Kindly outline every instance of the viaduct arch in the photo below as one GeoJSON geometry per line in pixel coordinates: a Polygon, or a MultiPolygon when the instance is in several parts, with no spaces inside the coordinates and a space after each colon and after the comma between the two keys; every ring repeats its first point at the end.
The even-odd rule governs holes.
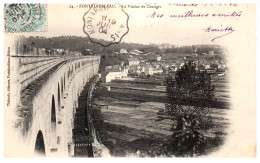
{"type": "Polygon", "coordinates": [[[20,90],[20,97],[21,101],[17,110],[22,117],[17,124],[22,136],[22,140],[26,145],[27,152],[32,156],[40,154],[40,156],[52,157],[61,156],[73,156],[74,152],[73,148],[74,144],[72,136],[74,115],[75,110],[78,104],[78,96],[90,78],[91,78],[98,73],[100,58],[98,57],[52,58],[48,61],[47,58],[42,59],[39,55],[39,58],[30,57],[13,57],[13,62],[17,62],[18,67],[16,67],[20,73],[17,79],[17,84],[20,90]],[[39,70],[38,68],[46,64],[48,64],[48,70],[43,69],[39,70]],[[28,66],[28,62],[32,62],[32,65],[28,66]]]}

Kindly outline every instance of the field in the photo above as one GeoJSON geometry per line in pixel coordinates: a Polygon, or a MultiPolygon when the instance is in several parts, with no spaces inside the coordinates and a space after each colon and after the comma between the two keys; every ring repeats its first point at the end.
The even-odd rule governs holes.
{"type": "MultiPolygon", "coordinates": [[[[159,115],[159,111],[164,109],[165,87],[160,84],[152,84],[143,80],[137,79],[134,81],[115,81],[111,83],[101,83],[95,92],[95,103],[97,107],[93,110],[94,124],[96,129],[98,140],[102,142],[109,150],[111,155],[115,157],[122,157],[126,156],[133,157],[174,157],[174,151],[167,150],[172,133],[171,128],[172,122],[167,115],[159,115]],[[107,85],[111,87],[109,92],[106,88],[107,85]]],[[[227,134],[227,130],[229,126],[228,115],[229,110],[221,108],[212,108],[213,126],[214,127],[204,132],[207,138],[207,142],[204,146],[201,155],[207,154],[220,147],[223,143],[227,134]]],[[[217,97],[218,100],[227,102],[228,100],[227,83],[225,77],[219,77],[212,80],[216,83],[217,97]]]]}

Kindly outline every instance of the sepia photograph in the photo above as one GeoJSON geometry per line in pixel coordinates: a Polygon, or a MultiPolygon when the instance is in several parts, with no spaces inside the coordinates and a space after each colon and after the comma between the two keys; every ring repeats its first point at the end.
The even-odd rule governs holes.
{"type": "Polygon", "coordinates": [[[3,35],[4,82],[3,149],[4,157],[30,158],[35,157],[84,158],[210,158],[237,157],[256,158],[256,9],[256,4],[223,3],[96,3],[72,4],[28,3],[6,3],[2,5],[4,10],[3,35]]]}

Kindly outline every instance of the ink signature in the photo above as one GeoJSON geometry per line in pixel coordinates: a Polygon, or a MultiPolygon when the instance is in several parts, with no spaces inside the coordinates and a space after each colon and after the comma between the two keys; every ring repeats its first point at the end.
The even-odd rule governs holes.
{"type": "Polygon", "coordinates": [[[234,32],[235,30],[234,31],[233,27],[229,26],[231,27],[222,27],[222,24],[220,28],[214,28],[210,26],[208,28],[204,29],[201,29],[205,31],[205,32],[212,33],[223,33],[222,35],[215,37],[211,40],[212,42],[217,39],[228,35],[234,32]]]}

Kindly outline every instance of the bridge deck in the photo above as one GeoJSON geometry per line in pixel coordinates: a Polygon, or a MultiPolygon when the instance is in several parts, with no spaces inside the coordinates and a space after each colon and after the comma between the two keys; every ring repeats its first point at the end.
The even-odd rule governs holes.
{"type": "Polygon", "coordinates": [[[74,139],[75,149],[74,156],[77,157],[93,157],[93,149],[92,145],[93,141],[91,118],[91,108],[88,106],[91,106],[91,94],[90,92],[93,84],[96,80],[98,76],[93,76],[86,84],[78,99],[78,108],[76,108],[76,112],[74,118],[73,141],[74,139]]]}

